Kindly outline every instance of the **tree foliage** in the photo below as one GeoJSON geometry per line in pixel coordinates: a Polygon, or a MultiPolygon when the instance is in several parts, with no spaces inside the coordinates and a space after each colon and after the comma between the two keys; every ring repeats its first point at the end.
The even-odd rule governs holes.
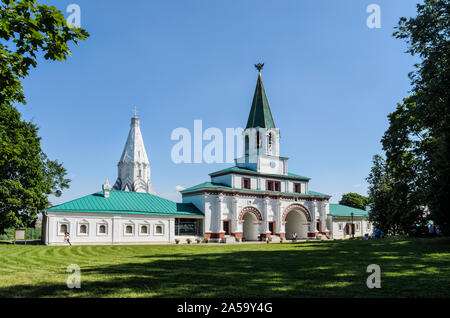
{"type": "Polygon", "coordinates": [[[49,206],[48,194],[60,195],[63,189],[68,188],[70,180],[65,177],[67,173],[61,163],[48,159],[45,153],[41,149],[37,126],[21,119],[20,113],[14,105],[20,103],[25,104],[25,97],[21,81],[29,74],[30,69],[36,67],[38,54],[42,53],[45,59],[63,61],[71,54],[69,47],[70,42],[76,43],[87,38],[89,33],[80,28],[70,28],[67,24],[63,14],[54,7],[40,4],[35,0],[1,0],[0,5],[0,77],[0,232],[9,227],[26,226],[33,225],[38,213],[49,206]]]}
{"type": "MultiPolygon", "coordinates": [[[[449,37],[450,33],[450,2],[446,0],[425,0],[423,4],[417,4],[417,16],[412,18],[401,18],[394,34],[396,38],[405,40],[408,48],[407,53],[419,57],[420,62],[414,65],[414,71],[409,74],[412,86],[411,95],[405,98],[389,116],[389,127],[382,139],[383,150],[386,154],[386,160],[383,164],[379,159],[373,169],[382,170],[389,179],[388,186],[392,201],[389,207],[385,207],[386,220],[403,233],[414,235],[425,224],[430,217],[445,233],[450,234],[450,104],[449,97],[450,77],[449,59],[450,47],[449,37]]],[[[372,195],[381,197],[383,193],[376,193],[376,189],[381,189],[378,185],[371,183],[372,195]]],[[[374,208],[379,211],[378,201],[374,198],[374,208]]],[[[369,176],[370,182],[376,182],[376,178],[369,176]]]]}
{"type": "Polygon", "coordinates": [[[365,210],[366,206],[370,203],[370,198],[356,193],[346,193],[348,194],[344,194],[339,202],[339,204],[344,205],[355,208],[365,210]]]}

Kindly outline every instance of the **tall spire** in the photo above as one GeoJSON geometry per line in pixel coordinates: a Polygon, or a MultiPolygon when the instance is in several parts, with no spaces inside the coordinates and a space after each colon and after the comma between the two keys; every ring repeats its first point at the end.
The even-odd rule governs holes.
{"type": "Polygon", "coordinates": [[[246,128],[254,128],[258,127],[270,129],[271,128],[276,128],[275,125],[270,108],[263,84],[261,75],[261,71],[264,66],[264,63],[259,63],[254,65],[258,72],[258,78],[253,98],[253,100],[246,128]]]}
{"type": "Polygon", "coordinates": [[[134,109],[134,115],[131,119],[131,125],[127,140],[122,155],[118,164],[118,177],[113,189],[117,190],[139,192],[146,192],[151,194],[155,194],[150,179],[150,164],[146,152],[140,128],[140,121],[136,114],[136,109],[134,109]]]}

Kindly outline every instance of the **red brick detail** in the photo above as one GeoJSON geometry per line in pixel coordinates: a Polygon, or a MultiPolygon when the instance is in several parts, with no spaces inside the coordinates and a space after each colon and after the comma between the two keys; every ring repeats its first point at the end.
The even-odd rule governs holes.
{"type": "Polygon", "coordinates": [[[239,233],[232,233],[233,236],[237,238],[242,238],[243,237],[243,233],[241,232],[239,233]]]}
{"type": "Polygon", "coordinates": [[[317,237],[318,235],[318,233],[316,232],[309,232],[308,235],[308,237],[317,237]]]}
{"type": "Polygon", "coordinates": [[[311,221],[311,217],[309,212],[307,208],[301,204],[295,203],[290,205],[284,210],[282,217],[282,221],[285,222],[286,222],[286,218],[289,213],[294,210],[297,210],[303,213],[309,223],[311,221]]]}
{"type": "Polygon", "coordinates": [[[271,234],[269,233],[261,233],[260,236],[262,239],[269,238],[271,237],[271,234]]]}
{"type": "Polygon", "coordinates": [[[278,233],[277,235],[281,238],[285,238],[285,233],[278,233]]]}
{"type": "Polygon", "coordinates": [[[215,239],[220,239],[224,238],[225,234],[223,233],[210,233],[210,238],[215,239]]]}
{"type": "Polygon", "coordinates": [[[330,235],[330,232],[321,232],[321,234],[328,236],[330,235]]]}
{"type": "Polygon", "coordinates": [[[262,217],[261,214],[258,209],[255,208],[250,206],[246,206],[248,207],[243,208],[240,213],[238,218],[239,220],[243,220],[243,218],[246,213],[250,213],[254,214],[259,221],[262,221],[262,217]]]}
{"type": "Polygon", "coordinates": [[[211,237],[211,233],[205,233],[205,238],[210,239],[211,237]]]}

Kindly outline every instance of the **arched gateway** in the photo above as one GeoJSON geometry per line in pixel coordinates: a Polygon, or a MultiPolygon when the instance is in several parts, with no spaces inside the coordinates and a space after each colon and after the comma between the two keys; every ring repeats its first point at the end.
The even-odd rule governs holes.
{"type": "Polygon", "coordinates": [[[258,229],[259,225],[262,220],[261,213],[256,208],[252,207],[246,207],[242,209],[239,215],[239,221],[243,223],[243,239],[246,241],[254,241],[258,240],[258,229]]]}
{"type": "Polygon", "coordinates": [[[308,235],[308,226],[311,221],[311,217],[309,212],[306,207],[300,204],[290,204],[284,211],[282,217],[282,221],[285,225],[285,234],[287,239],[292,239],[295,232],[299,238],[306,238],[308,235]]]}

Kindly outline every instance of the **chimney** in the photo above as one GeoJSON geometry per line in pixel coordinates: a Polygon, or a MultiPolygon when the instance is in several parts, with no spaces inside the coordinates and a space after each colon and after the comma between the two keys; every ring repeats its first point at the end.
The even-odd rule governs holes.
{"type": "Polygon", "coordinates": [[[111,187],[109,184],[108,180],[107,178],[105,184],[103,184],[102,189],[103,189],[103,193],[105,198],[109,198],[110,197],[110,193],[111,187]]]}

